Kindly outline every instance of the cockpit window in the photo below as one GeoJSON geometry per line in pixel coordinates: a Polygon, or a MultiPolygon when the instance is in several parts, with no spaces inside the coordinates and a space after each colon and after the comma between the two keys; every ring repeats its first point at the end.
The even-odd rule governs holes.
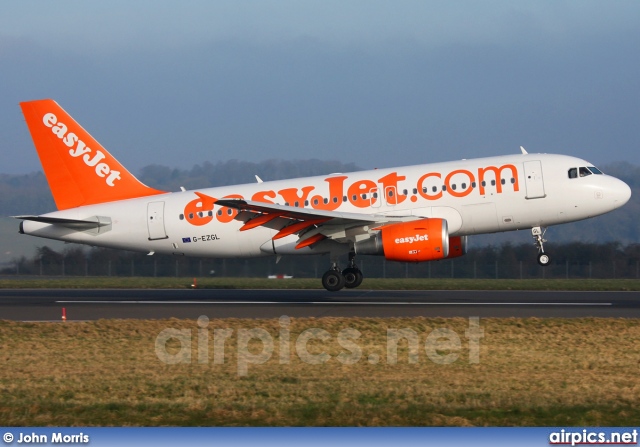
{"type": "Polygon", "coordinates": [[[589,172],[589,169],[585,167],[580,167],[579,170],[579,175],[580,177],[584,177],[592,174],[590,170],[589,172]]]}
{"type": "Polygon", "coordinates": [[[602,175],[604,174],[597,168],[593,166],[589,166],[588,168],[593,174],[602,175]]]}
{"type": "Polygon", "coordinates": [[[580,177],[585,177],[593,174],[602,175],[604,174],[596,167],[591,166],[587,167],[571,168],[568,171],[568,178],[573,179],[580,177]]]}

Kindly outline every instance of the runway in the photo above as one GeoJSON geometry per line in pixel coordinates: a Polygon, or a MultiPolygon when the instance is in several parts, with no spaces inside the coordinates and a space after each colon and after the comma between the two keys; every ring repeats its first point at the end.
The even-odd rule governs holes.
{"type": "Polygon", "coordinates": [[[361,289],[345,290],[335,293],[318,290],[234,290],[212,289],[185,290],[165,289],[160,290],[104,289],[97,290],[57,289],[1,289],[0,294],[0,320],[37,321],[61,321],[62,309],[66,309],[67,321],[134,318],[138,319],[197,318],[202,315],[212,318],[277,318],[283,315],[294,317],[468,317],[601,317],[640,318],[640,292],[509,291],[374,291],[361,289]]]}

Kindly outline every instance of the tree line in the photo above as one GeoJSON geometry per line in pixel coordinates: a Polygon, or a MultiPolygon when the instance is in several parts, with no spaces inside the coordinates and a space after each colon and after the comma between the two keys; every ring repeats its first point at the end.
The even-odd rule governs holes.
{"type": "MultiPolygon", "coordinates": [[[[572,242],[563,244],[546,244],[553,259],[552,265],[544,268],[536,264],[536,250],[532,243],[516,245],[509,243],[471,248],[465,257],[426,263],[405,263],[391,262],[375,256],[359,256],[356,261],[367,277],[410,278],[499,278],[507,279],[536,278],[640,278],[640,244],[623,245],[617,242],[595,243],[572,242]]],[[[193,258],[158,254],[151,256],[141,253],[101,248],[87,248],[73,244],[58,252],[46,246],[38,247],[33,257],[22,257],[1,271],[5,275],[79,276],[168,276],[187,277],[210,276],[233,277],[265,277],[269,275],[285,274],[297,277],[319,277],[329,268],[328,256],[285,256],[277,264],[274,256],[246,259],[193,258]]]]}

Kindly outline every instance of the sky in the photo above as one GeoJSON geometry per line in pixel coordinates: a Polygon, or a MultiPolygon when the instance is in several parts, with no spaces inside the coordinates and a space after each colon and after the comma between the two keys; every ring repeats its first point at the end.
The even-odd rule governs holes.
{"type": "Polygon", "coordinates": [[[561,153],[584,158],[599,166],[616,160],[640,164],[640,47],[640,2],[636,1],[401,1],[355,0],[351,1],[257,0],[167,2],[114,0],[103,2],[43,1],[4,2],[0,21],[0,173],[21,174],[41,169],[18,105],[20,101],[52,97],[132,172],[152,163],[185,169],[206,161],[320,158],[354,163],[365,168],[386,167],[516,153],[522,144],[529,152],[561,153]]]}

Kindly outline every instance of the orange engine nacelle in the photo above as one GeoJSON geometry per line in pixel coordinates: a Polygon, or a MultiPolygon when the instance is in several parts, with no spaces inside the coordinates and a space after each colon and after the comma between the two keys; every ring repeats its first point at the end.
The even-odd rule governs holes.
{"type": "Polygon", "coordinates": [[[419,262],[443,259],[449,256],[449,240],[447,221],[443,219],[433,218],[393,224],[382,227],[379,232],[367,240],[356,242],[355,247],[356,254],[383,255],[389,260],[405,262],[419,262]]]}

